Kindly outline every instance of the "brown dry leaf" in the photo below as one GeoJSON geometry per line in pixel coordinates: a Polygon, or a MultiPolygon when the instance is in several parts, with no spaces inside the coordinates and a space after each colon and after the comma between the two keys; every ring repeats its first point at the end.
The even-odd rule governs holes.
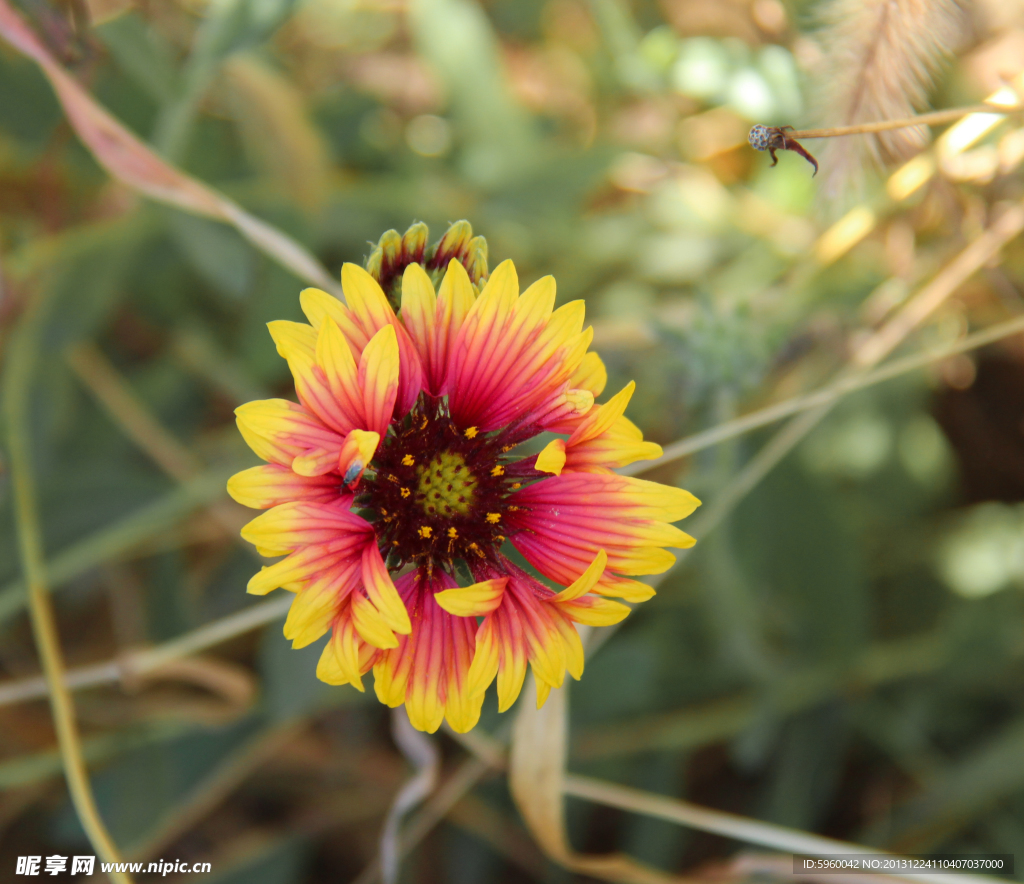
{"type": "Polygon", "coordinates": [[[510,751],[509,782],[512,795],[523,818],[536,841],[549,858],[571,870],[605,880],[633,884],[672,884],[691,880],[654,869],[621,854],[596,856],[577,854],[569,845],[565,828],[563,786],[567,749],[567,686],[552,690],[543,709],[536,709],[536,686],[531,674],[523,692],[521,710],[516,719],[510,751]]]}
{"type": "Polygon", "coordinates": [[[254,56],[240,54],[229,59],[223,67],[233,104],[238,112],[238,120],[247,153],[255,165],[280,184],[283,190],[307,206],[315,206],[321,203],[326,193],[330,167],[328,152],[319,133],[305,112],[303,96],[285,77],[254,56]]]}
{"type": "Polygon", "coordinates": [[[290,237],[247,212],[231,200],[164,161],[109,113],[59,64],[6,0],[0,0],[0,36],[17,50],[37,63],[50,81],[73,128],[98,162],[114,177],[133,189],[153,199],[195,214],[208,216],[231,224],[258,248],[303,279],[342,298],[341,287],[306,249],[290,237]]]}

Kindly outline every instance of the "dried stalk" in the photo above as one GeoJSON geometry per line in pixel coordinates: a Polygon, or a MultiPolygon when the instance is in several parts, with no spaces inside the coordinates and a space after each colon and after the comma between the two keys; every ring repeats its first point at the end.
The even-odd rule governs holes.
{"type": "Polygon", "coordinates": [[[799,139],[826,138],[866,134],[872,134],[917,126],[934,126],[954,122],[970,114],[979,113],[1011,114],[1023,111],[1024,106],[1006,106],[982,104],[971,106],[953,108],[897,119],[818,129],[796,130],[787,132],[787,137],[799,139]]]}
{"type": "MultiPolygon", "coordinates": [[[[43,545],[32,466],[28,413],[31,382],[38,351],[38,336],[44,311],[38,297],[32,304],[17,329],[8,362],[4,393],[8,448],[14,496],[14,515],[24,578],[28,592],[29,610],[36,646],[41,661],[63,768],[73,806],[92,847],[103,862],[120,862],[119,853],[98,811],[84,758],[74,705],[64,679],[64,663],[55,616],[48,590],[43,545]]],[[[109,877],[117,884],[131,884],[131,877],[125,872],[109,872],[109,877]]]]}
{"type": "MultiPolygon", "coordinates": [[[[827,115],[847,127],[878,120],[905,120],[923,107],[934,75],[943,60],[956,48],[963,29],[963,13],[958,0],[832,0],[825,6],[820,34],[824,62],[813,78],[821,85],[816,100],[820,117],[827,115]]],[[[924,145],[928,132],[919,123],[917,127],[878,131],[874,138],[835,142],[829,148],[827,190],[834,190],[841,181],[860,171],[866,161],[891,162],[904,159],[924,145]]]]}

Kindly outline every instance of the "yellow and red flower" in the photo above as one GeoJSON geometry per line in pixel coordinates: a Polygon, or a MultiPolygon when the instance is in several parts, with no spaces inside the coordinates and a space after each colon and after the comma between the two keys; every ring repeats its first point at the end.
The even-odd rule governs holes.
{"type": "Polygon", "coordinates": [[[341,274],[346,304],[315,288],[301,292],[301,306],[310,323],[270,322],[271,336],[291,369],[299,404],[280,399],[250,402],[235,412],[242,437],[265,463],[232,477],[228,492],[243,505],[268,510],[244,527],[243,534],[265,556],[285,556],[253,576],[248,591],[260,595],[280,587],[296,593],[283,632],[299,648],[330,634],[316,672],[323,681],[364,689],[361,677],[372,669],[377,697],[392,708],[404,703],[413,726],[433,733],[444,718],[461,733],[476,725],[486,689],[497,677],[499,708],[505,711],[519,695],[528,662],[537,680],[540,703],[569,674],[579,679],[585,659],[575,624],[608,625],[622,620],[631,610],[614,597],[638,603],[654,593],[634,576],[664,572],[675,560],[666,547],[685,548],[694,540],[670,524],[689,515],[700,502],[682,489],[619,475],[613,468],[661,454],[624,415],[633,384],[602,405],[593,404],[606,382],[606,370],[590,346],[582,300],[555,309],[555,281],[547,276],[520,293],[515,267],[506,260],[487,278],[485,248],[460,221],[425,259],[426,228],[412,227],[404,238],[385,236],[366,269],[346,263],[341,274]],[[520,456],[517,447],[541,433],[559,434],[539,454],[520,456]],[[508,559],[509,544],[559,592],[508,559]],[[397,315],[379,281],[400,301],[397,315]]]}

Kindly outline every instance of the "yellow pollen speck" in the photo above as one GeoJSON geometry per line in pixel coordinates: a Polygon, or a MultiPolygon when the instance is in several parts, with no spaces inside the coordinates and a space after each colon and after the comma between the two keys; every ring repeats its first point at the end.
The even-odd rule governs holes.
{"type": "Polygon", "coordinates": [[[473,550],[475,551],[479,549],[479,547],[477,543],[474,542],[469,544],[469,549],[473,550]]]}
{"type": "Polygon", "coordinates": [[[424,419],[420,427],[421,431],[426,428],[429,422],[429,418],[424,418],[424,419]]]}
{"type": "Polygon", "coordinates": [[[516,512],[520,510],[521,508],[517,506],[513,505],[508,506],[508,510],[512,512],[516,512]]]}
{"type": "Polygon", "coordinates": [[[402,460],[402,464],[406,466],[410,466],[414,465],[415,461],[412,455],[406,454],[402,460]]]}
{"type": "Polygon", "coordinates": [[[478,427],[469,427],[465,432],[465,436],[470,439],[475,438],[478,434],[478,427]]]}
{"type": "Polygon", "coordinates": [[[504,474],[504,467],[501,465],[497,465],[491,470],[491,475],[496,477],[504,474]]]}
{"type": "Polygon", "coordinates": [[[423,526],[418,529],[418,533],[420,537],[425,538],[430,538],[432,534],[432,528],[429,526],[423,526]]]}
{"type": "Polygon", "coordinates": [[[504,535],[496,535],[495,538],[496,542],[501,543],[503,543],[506,539],[504,535]]]}
{"type": "Polygon", "coordinates": [[[458,531],[453,527],[448,528],[448,537],[454,539],[458,537],[458,531]]]}
{"type": "Polygon", "coordinates": [[[509,445],[507,445],[502,447],[501,452],[506,453],[512,450],[515,446],[509,445]]]}
{"type": "Polygon", "coordinates": [[[500,521],[501,517],[501,513],[488,513],[486,516],[486,521],[492,524],[496,524],[500,521]]]}
{"type": "Polygon", "coordinates": [[[514,483],[510,486],[513,490],[517,490],[521,488],[522,484],[518,482],[514,483]]]}
{"type": "Polygon", "coordinates": [[[400,489],[400,493],[403,498],[408,498],[411,493],[410,489],[403,487],[400,489]]]}

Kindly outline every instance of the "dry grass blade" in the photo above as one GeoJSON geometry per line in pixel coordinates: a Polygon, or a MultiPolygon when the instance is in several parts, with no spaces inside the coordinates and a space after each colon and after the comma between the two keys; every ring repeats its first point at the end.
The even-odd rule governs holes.
{"type": "Polygon", "coordinates": [[[52,85],[72,127],[99,163],[113,176],[129,187],[153,199],[195,214],[207,216],[229,223],[258,248],[302,279],[341,297],[340,287],[318,261],[301,245],[279,230],[251,215],[229,199],[179,170],[162,159],[96,102],[88,92],[59,64],[6,0],[0,0],[0,36],[18,51],[38,64],[52,85]]]}
{"type": "Polygon", "coordinates": [[[648,867],[623,855],[589,856],[575,853],[569,845],[565,827],[563,789],[567,743],[567,688],[552,690],[543,709],[536,709],[536,689],[532,675],[521,699],[521,708],[514,727],[509,766],[509,785],[514,799],[533,836],[549,858],[571,870],[604,880],[637,884],[664,884],[689,880],[648,867]]]}
{"type": "MultiPolygon", "coordinates": [[[[878,849],[849,843],[694,805],[687,802],[581,776],[567,775],[563,777],[565,793],[600,803],[688,826],[729,838],[798,854],[818,855],[841,854],[878,854],[878,849]]],[[[987,876],[948,874],[915,874],[907,876],[883,876],[891,880],[930,882],[934,884],[979,884],[984,881],[1000,881],[987,876]]]]}
{"type": "MultiPolygon", "coordinates": [[[[39,515],[32,459],[32,444],[29,418],[33,376],[37,358],[39,333],[45,317],[45,304],[38,296],[32,302],[18,325],[7,361],[3,391],[4,409],[13,490],[14,516],[22,570],[27,587],[30,617],[35,643],[42,666],[63,768],[71,800],[83,829],[97,855],[105,862],[119,862],[119,852],[98,811],[83,753],[75,708],[65,681],[65,664],[47,580],[41,521],[39,515]]],[[[110,879],[118,884],[130,884],[132,879],[125,872],[111,872],[110,879]]]]}
{"type": "MultiPolygon", "coordinates": [[[[287,597],[262,602],[208,624],[153,648],[128,652],[115,659],[65,671],[64,684],[68,690],[78,690],[123,681],[141,680],[153,672],[153,677],[160,677],[159,673],[183,673],[182,668],[168,665],[215,645],[284,617],[293,599],[287,597]]],[[[0,682],[0,706],[47,696],[46,679],[38,676],[0,682]]],[[[232,694],[238,696],[237,690],[232,694]]]]}
{"type": "Polygon", "coordinates": [[[835,401],[846,395],[894,378],[958,354],[965,353],[1014,335],[1024,333],[1024,317],[1015,317],[941,348],[931,349],[887,363],[882,367],[862,375],[850,376],[813,392],[795,396],[664,446],[663,455],[655,460],[633,464],[619,470],[623,475],[636,475],[651,471],[665,464],[801,412],[835,401]]]}
{"type": "MultiPolygon", "coordinates": [[[[157,465],[178,482],[185,483],[200,474],[201,462],[162,425],[145,405],[132,391],[128,383],[95,344],[87,342],[73,346],[67,353],[67,361],[109,416],[129,438],[148,454],[157,465]]],[[[208,511],[213,519],[223,528],[227,536],[244,547],[247,553],[258,559],[250,545],[241,540],[240,531],[250,519],[249,512],[232,501],[222,500],[209,505],[208,511]]]]}
{"type": "MultiPolygon", "coordinates": [[[[829,125],[854,125],[871,121],[907,118],[923,107],[936,68],[955,47],[962,30],[962,9],[957,0],[831,0],[822,12],[823,69],[816,72],[816,81],[821,84],[817,100],[820,115],[829,125]]],[[[826,188],[834,191],[843,180],[857,175],[866,159],[888,162],[904,159],[926,142],[927,132],[924,126],[879,133],[866,138],[834,140],[828,148],[826,188]]]]}

